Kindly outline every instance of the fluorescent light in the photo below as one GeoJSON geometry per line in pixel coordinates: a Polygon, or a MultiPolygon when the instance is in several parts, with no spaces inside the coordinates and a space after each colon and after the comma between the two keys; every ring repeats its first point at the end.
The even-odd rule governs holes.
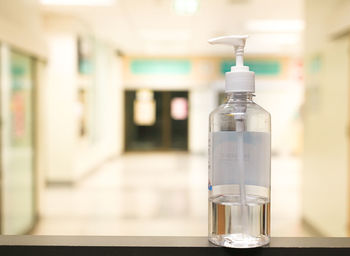
{"type": "Polygon", "coordinates": [[[277,46],[278,45],[294,45],[300,43],[301,39],[300,34],[296,33],[274,33],[270,34],[257,34],[251,37],[258,44],[273,45],[277,46]]]}
{"type": "Polygon", "coordinates": [[[159,42],[159,43],[148,41],[146,41],[144,47],[146,55],[153,55],[162,56],[166,56],[173,55],[171,56],[188,54],[189,53],[189,49],[187,44],[185,43],[178,42],[170,44],[166,43],[159,42]]]}
{"type": "Polygon", "coordinates": [[[40,0],[41,4],[47,5],[68,6],[109,6],[114,4],[115,2],[115,0],[40,0]]]}
{"type": "Polygon", "coordinates": [[[283,54],[296,54],[300,53],[302,45],[302,39],[300,33],[291,32],[289,33],[261,33],[251,34],[249,41],[247,43],[246,52],[250,54],[268,54],[272,53],[283,54]]]}
{"type": "Polygon", "coordinates": [[[140,30],[139,33],[142,38],[142,39],[152,41],[186,41],[190,39],[190,32],[187,30],[173,30],[169,29],[165,30],[161,29],[150,29],[146,30],[140,30]]]}
{"type": "Polygon", "coordinates": [[[198,9],[199,5],[199,0],[174,0],[174,2],[173,6],[176,14],[181,15],[192,15],[196,13],[198,9]]]}
{"type": "Polygon", "coordinates": [[[257,32],[299,32],[303,30],[305,26],[304,21],[302,20],[252,20],[247,22],[246,26],[249,30],[257,32]]]}

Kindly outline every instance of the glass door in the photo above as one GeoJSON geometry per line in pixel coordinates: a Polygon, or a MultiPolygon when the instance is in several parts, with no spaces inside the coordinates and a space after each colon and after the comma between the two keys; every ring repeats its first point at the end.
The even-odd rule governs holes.
{"type": "Polygon", "coordinates": [[[125,91],[125,151],[167,151],[171,150],[188,151],[188,91],[155,91],[142,89],[137,91],[131,90],[125,91]]]}
{"type": "Polygon", "coordinates": [[[34,157],[33,130],[33,61],[31,57],[12,51],[8,50],[1,52],[7,56],[2,56],[2,75],[6,78],[2,78],[1,99],[2,129],[1,133],[2,185],[2,197],[1,224],[2,234],[22,234],[26,233],[31,229],[34,222],[34,166],[33,161],[34,157]]]}

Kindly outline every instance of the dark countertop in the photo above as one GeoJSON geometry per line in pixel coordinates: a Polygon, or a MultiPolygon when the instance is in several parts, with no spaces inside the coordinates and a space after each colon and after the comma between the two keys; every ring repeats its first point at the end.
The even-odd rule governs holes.
{"type": "Polygon", "coordinates": [[[247,249],[233,249],[217,247],[209,243],[206,237],[137,237],[85,236],[0,236],[0,255],[64,255],[136,255],[178,255],[189,255],[193,256],[200,255],[279,255],[285,256],[290,255],[350,255],[350,238],[302,238],[282,237],[284,238],[273,237],[269,245],[261,248],[247,249]]]}

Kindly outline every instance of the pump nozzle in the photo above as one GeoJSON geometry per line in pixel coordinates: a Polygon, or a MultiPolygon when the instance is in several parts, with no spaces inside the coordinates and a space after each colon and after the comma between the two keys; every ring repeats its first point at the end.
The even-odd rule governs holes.
{"type": "Polygon", "coordinates": [[[218,37],[207,41],[211,44],[219,44],[230,45],[234,47],[236,58],[236,65],[231,67],[231,72],[226,72],[226,91],[233,91],[240,92],[249,91],[254,92],[255,88],[255,81],[254,72],[249,71],[249,67],[244,65],[244,59],[243,61],[245,43],[248,36],[246,35],[233,35],[229,36],[218,37]]]}
{"type": "Polygon", "coordinates": [[[236,67],[244,67],[243,60],[245,43],[248,36],[246,35],[232,35],[230,36],[226,36],[215,38],[209,40],[207,41],[211,44],[220,44],[229,45],[233,46],[235,50],[236,60],[236,67]]]}

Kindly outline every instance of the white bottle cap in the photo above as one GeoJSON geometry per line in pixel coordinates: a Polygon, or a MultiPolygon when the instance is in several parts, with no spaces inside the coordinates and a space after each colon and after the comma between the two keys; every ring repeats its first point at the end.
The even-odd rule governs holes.
{"type": "Polygon", "coordinates": [[[254,72],[250,71],[248,66],[244,66],[244,62],[243,58],[244,54],[244,48],[246,40],[249,37],[246,35],[233,35],[229,36],[225,36],[211,39],[208,42],[211,44],[222,44],[235,46],[234,47],[236,58],[236,66],[232,66],[230,72],[225,72],[225,92],[255,92],[255,76],[254,72]]]}

